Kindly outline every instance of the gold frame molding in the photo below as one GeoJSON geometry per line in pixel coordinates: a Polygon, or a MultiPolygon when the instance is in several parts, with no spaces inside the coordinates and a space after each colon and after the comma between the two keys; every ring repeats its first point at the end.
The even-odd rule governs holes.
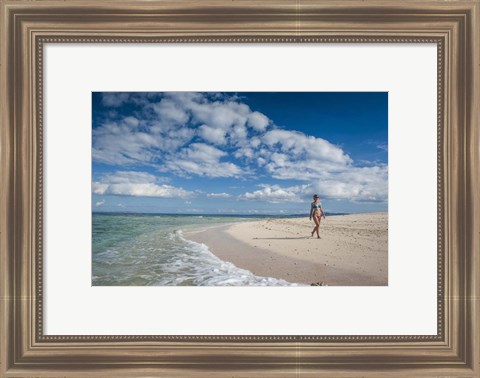
{"type": "Polygon", "coordinates": [[[252,0],[228,1],[217,0],[185,1],[4,0],[0,4],[1,16],[0,149],[1,154],[0,231],[0,377],[31,377],[201,376],[355,377],[359,376],[388,377],[480,377],[480,160],[480,1],[403,0],[399,2],[382,0],[303,0],[258,3],[252,0]],[[303,336],[213,336],[46,336],[43,332],[43,47],[52,43],[433,43],[437,45],[438,135],[438,216],[437,335],[303,336]]]}

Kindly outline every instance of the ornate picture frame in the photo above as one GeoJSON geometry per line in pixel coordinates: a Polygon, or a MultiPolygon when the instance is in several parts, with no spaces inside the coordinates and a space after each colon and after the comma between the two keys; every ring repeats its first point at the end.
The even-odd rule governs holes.
{"type": "Polygon", "coordinates": [[[449,376],[480,377],[479,277],[480,249],[480,172],[479,157],[480,135],[480,84],[480,1],[331,1],[281,1],[274,3],[207,1],[198,3],[193,1],[57,1],[33,2],[22,0],[1,2],[1,171],[0,266],[1,297],[0,368],[2,377],[35,376],[39,377],[174,376],[343,376],[449,376]],[[43,333],[43,252],[43,53],[45,44],[57,43],[388,43],[433,43],[437,44],[438,136],[438,216],[437,335],[270,336],[219,335],[189,336],[51,336],[43,333]]]}

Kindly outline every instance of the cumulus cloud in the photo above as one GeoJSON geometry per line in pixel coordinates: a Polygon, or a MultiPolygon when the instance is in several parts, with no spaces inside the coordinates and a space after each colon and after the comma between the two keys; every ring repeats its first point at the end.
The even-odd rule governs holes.
{"type": "Polygon", "coordinates": [[[242,169],[236,165],[230,162],[221,162],[220,159],[226,156],[227,153],[215,147],[202,143],[192,143],[191,145],[183,149],[173,158],[165,163],[165,170],[175,172],[181,175],[195,174],[200,176],[215,177],[236,177],[242,174],[242,169]]]}
{"type": "Polygon", "coordinates": [[[365,202],[371,203],[386,202],[388,198],[388,171],[387,166],[382,166],[378,167],[354,167],[339,173],[326,173],[322,179],[311,180],[313,182],[285,187],[277,185],[261,185],[263,189],[243,194],[239,198],[245,200],[262,200],[274,203],[287,202],[300,202],[310,200],[314,193],[318,194],[321,199],[347,200],[358,203],[365,202]]]}
{"type": "Polygon", "coordinates": [[[344,165],[352,163],[352,159],[339,147],[332,144],[324,139],[306,135],[302,132],[276,129],[268,132],[263,135],[262,140],[270,149],[275,149],[281,153],[286,154],[292,159],[298,158],[311,160],[322,163],[344,165]]]}
{"type": "Polygon", "coordinates": [[[229,198],[232,196],[229,194],[224,192],[222,193],[211,193],[207,194],[207,197],[212,198],[229,198]]]}
{"type": "Polygon", "coordinates": [[[137,129],[139,121],[135,122],[133,117],[127,117],[117,122],[109,122],[104,124],[99,128],[93,130],[93,139],[92,158],[96,161],[113,165],[127,164],[142,161],[144,162],[151,161],[154,155],[153,149],[157,143],[153,135],[137,129]]]}
{"type": "Polygon", "coordinates": [[[120,171],[104,176],[100,181],[92,182],[92,193],[102,195],[106,194],[111,195],[145,197],[180,198],[185,198],[194,194],[181,188],[174,187],[169,185],[159,184],[159,179],[155,176],[151,174],[143,172],[125,171],[120,171]]]}
{"type": "Polygon", "coordinates": [[[277,129],[266,132],[261,138],[262,142],[266,147],[259,150],[256,164],[264,168],[274,178],[281,180],[294,180],[309,183],[294,187],[287,188],[289,192],[307,199],[313,193],[317,193],[324,198],[333,199],[344,199],[356,202],[386,202],[388,197],[388,166],[383,164],[366,167],[355,167],[353,160],[339,147],[321,138],[317,138],[295,131],[277,129]]]}
{"type": "Polygon", "coordinates": [[[175,163],[179,153],[184,153],[192,142],[212,144],[223,148],[224,156],[232,149],[242,148],[248,143],[249,133],[257,133],[265,129],[271,122],[265,115],[257,111],[252,111],[249,106],[238,101],[236,97],[197,93],[181,92],[168,92],[160,95],[135,93],[105,93],[102,98],[102,105],[110,107],[118,107],[128,102],[134,108],[129,115],[107,117],[99,121],[99,125],[93,129],[93,139],[92,154],[94,161],[114,165],[139,165],[158,166],[162,172],[168,167],[191,174],[214,177],[232,177],[244,172],[231,162],[221,162],[217,174],[213,174],[209,166],[202,160],[196,161],[194,157],[187,161],[175,163]]]}
{"type": "Polygon", "coordinates": [[[162,121],[168,121],[173,123],[184,124],[189,120],[189,116],[186,110],[173,101],[169,99],[162,99],[161,101],[152,105],[153,110],[159,115],[162,121]]]}
{"type": "Polygon", "coordinates": [[[158,164],[165,152],[172,152],[189,142],[193,138],[195,131],[189,128],[184,128],[173,131],[167,128],[162,128],[159,123],[150,123],[149,126],[145,125],[145,121],[141,121],[131,116],[115,121],[105,122],[99,127],[93,130],[93,137],[92,156],[95,161],[116,166],[120,165],[143,164],[158,164]]]}
{"type": "Polygon", "coordinates": [[[104,106],[113,107],[118,107],[127,102],[129,98],[129,93],[124,93],[110,92],[108,93],[103,93],[102,96],[102,102],[104,106]]]}
{"type": "Polygon", "coordinates": [[[264,185],[263,189],[252,192],[247,192],[238,198],[245,200],[249,200],[266,201],[271,203],[292,202],[300,202],[304,201],[297,195],[294,190],[287,188],[282,188],[276,185],[270,186],[264,185]]]}
{"type": "Polygon", "coordinates": [[[312,191],[316,192],[324,198],[337,199],[344,199],[356,202],[385,202],[388,197],[388,167],[385,165],[382,166],[366,167],[353,167],[345,171],[334,174],[329,174],[323,179],[315,180],[311,187],[312,191]]]}
{"type": "Polygon", "coordinates": [[[192,102],[182,102],[182,105],[188,108],[191,112],[193,117],[196,121],[210,126],[213,128],[220,128],[226,130],[234,126],[241,125],[245,125],[251,112],[250,108],[245,104],[233,101],[208,101],[202,100],[204,101],[192,102]]]}
{"type": "Polygon", "coordinates": [[[268,118],[263,114],[257,111],[250,113],[248,117],[248,125],[252,127],[254,129],[258,131],[263,131],[266,129],[270,122],[268,118]]]}
{"type": "Polygon", "coordinates": [[[202,138],[206,141],[218,145],[222,145],[226,144],[226,131],[222,129],[218,129],[205,125],[203,125],[198,128],[199,136],[202,138]]]}
{"type": "Polygon", "coordinates": [[[100,200],[99,202],[98,200],[95,204],[96,207],[100,207],[104,205],[106,202],[105,200],[100,200]]]}

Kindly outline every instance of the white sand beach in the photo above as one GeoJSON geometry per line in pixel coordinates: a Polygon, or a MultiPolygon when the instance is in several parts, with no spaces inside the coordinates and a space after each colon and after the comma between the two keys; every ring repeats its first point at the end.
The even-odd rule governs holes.
{"type": "Polygon", "coordinates": [[[331,286],[382,286],[388,284],[388,213],[368,213],[361,214],[330,216],[321,220],[320,233],[321,239],[309,236],[315,224],[307,218],[268,218],[258,221],[244,222],[231,225],[199,228],[185,232],[185,237],[196,242],[206,244],[210,250],[221,259],[232,263],[241,268],[248,269],[256,275],[272,277],[292,282],[307,284],[321,284],[331,286]]]}

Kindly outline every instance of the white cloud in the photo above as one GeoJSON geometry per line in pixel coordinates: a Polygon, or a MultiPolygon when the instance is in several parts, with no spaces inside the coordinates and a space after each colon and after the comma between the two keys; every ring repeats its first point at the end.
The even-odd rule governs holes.
{"type": "Polygon", "coordinates": [[[180,198],[185,198],[194,195],[194,193],[168,185],[160,185],[156,176],[143,172],[120,171],[104,176],[100,181],[92,183],[92,191],[94,194],[105,195],[103,194],[124,196],[147,197],[180,198]]]}
{"type": "MultiPolygon", "coordinates": [[[[227,97],[222,95],[206,95],[198,93],[191,94],[187,94],[183,92],[174,92],[167,94],[171,100],[175,102],[177,106],[183,109],[190,114],[193,123],[201,124],[206,126],[210,132],[215,129],[223,131],[233,144],[237,143],[245,139],[248,133],[247,128],[249,128],[253,131],[258,132],[264,131],[271,122],[267,116],[257,111],[252,111],[249,106],[241,102],[234,96],[227,97]]],[[[202,138],[206,133],[202,133],[202,138]]],[[[205,140],[211,141],[209,138],[205,140]]]]}
{"type": "Polygon", "coordinates": [[[111,184],[137,183],[154,182],[158,179],[153,175],[145,172],[129,171],[118,171],[113,174],[110,174],[103,177],[102,181],[104,185],[111,184]]]}
{"type": "Polygon", "coordinates": [[[118,107],[120,106],[129,100],[129,93],[128,93],[107,92],[109,93],[103,93],[102,96],[102,102],[104,106],[113,107],[118,107]]]}
{"type": "Polygon", "coordinates": [[[353,167],[343,172],[335,174],[329,174],[325,179],[313,181],[312,188],[314,192],[318,192],[319,195],[325,198],[340,199],[344,199],[356,202],[386,202],[388,198],[388,168],[385,164],[384,166],[364,167],[353,167]]]}
{"type": "Polygon", "coordinates": [[[132,116],[128,116],[124,118],[123,121],[126,125],[134,129],[135,128],[139,126],[140,122],[138,119],[132,116]]]}
{"type": "Polygon", "coordinates": [[[247,128],[243,125],[236,125],[231,129],[230,136],[230,140],[232,144],[239,145],[246,143],[248,134],[248,132],[247,128]]]}
{"type": "Polygon", "coordinates": [[[148,164],[155,164],[167,152],[172,152],[189,142],[193,138],[195,131],[187,127],[179,129],[171,130],[169,126],[156,122],[146,125],[144,121],[140,121],[136,118],[130,116],[119,120],[103,123],[100,127],[93,129],[93,141],[92,156],[95,161],[117,166],[121,165],[141,163],[148,164]]]}
{"type": "Polygon", "coordinates": [[[255,154],[255,151],[252,149],[248,147],[241,147],[234,153],[234,157],[238,159],[245,158],[250,159],[254,158],[255,154]]]}
{"type": "Polygon", "coordinates": [[[180,155],[192,160],[200,162],[211,163],[217,163],[220,158],[224,157],[227,153],[219,149],[209,145],[202,143],[193,143],[187,148],[182,151],[180,155]]]}
{"type": "Polygon", "coordinates": [[[205,140],[214,144],[218,145],[222,145],[226,144],[226,131],[222,129],[217,129],[206,125],[201,125],[198,130],[200,138],[201,137],[205,140]]]}
{"type": "Polygon", "coordinates": [[[230,198],[231,196],[230,194],[226,193],[222,192],[224,193],[211,193],[207,194],[207,197],[212,198],[230,198]]]}
{"type": "Polygon", "coordinates": [[[162,121],[169,121],[174,123],[183,124],[189,120],[189,116],[187,112],[175,102],[169,99],[164,98],[158,103],[152,105],[153,109],[158,115],[162,121]]]}
{"type": "Polygon", "coordinates": [[[327,173],[324,178],[315,180],[311,183],[296,185],[288,187],[281,187],[277,185],[261,185],[263,189],[243,194],[239,198],[245,200],[253,200],[270,202],[274,203],[289,202],[302,202],[311,200],[313,194],[318,194],[321,199],[342,199],[354,202],[386,202],[388,198],[388,169],[386,165],[379,167],[351,167],[350,169],[340,173],[327,173]]]}
{"type": "Polygon", "coordinates": [[[105,200],[100,200],[99,202],[98,200],[95,204],[96,207],[100,207],[104,205],[106,202],[105,200]]]}
{"type": "Polygon", "coordinates": [[[387,152],[388,152],[388,145],[385,143],[381,143],[376,146],[376,147],[381,150],[387,152]]]}
{"type": "Polygon", "coordinates": [[[385,165],[373,167],[350,167],[342,172],[330,172],[326,173],[320,178],[312,180],[312,183],[290,187],[289,190],[305,198],[310,198],[315,193],[319,195],[321,199],[342,199],[354,202],[386,202],[388,198],[388,167],[385,165]]]}
{"type": "Polygon", "coordinates": [[[288,188],[282,188],[276,185],[271,186],[263,185],[265,187],[263,189],[252,192],[247,192],[238,198],[245,200],[250,200],[265,201],[273,203],[290,202],[304,202],[295,192],[288,188]]]}
{"type": "MultiPolygon", "coordinates": [[[[386,202],[388,197],[388,166],[379,164],[368,167],[357,167],[353,165],[353,160],[339,147],[332,144],[325,140],[294,131],[275,129],[267,132],[261,138],[266,147],[258,149],[256,162],[259,167],[264,166],[266,170],[273,178],[281,180],[293,180],[307,182],[309,184],[287,188],[288,192],[304,198],[310,198],[313,193],[318,193],[322,198],[337,199],[344,199],[355,202],[386,202]]],[[[259,198],[261,193],[255,192],[259,198]]]]}
{"type": "Polygon", "coordinates": [[[154,154],[153,148],[156,146],[156,140],[152,135],[139,130],[138,131],[131,117],[127,118],[118,122],[106,123],[99,128],[93,130],[93,141],[92,156],[94,160],[113,165],[120,165],[134,163],[139,161],[144,162],[152,161],[154,154]]]}
{"type": "Polygon", "coordinates": [[[255,112],[250,113],[248,117],[248,125],[258,131],[264,131],[267,127],[268,126],[270,121],[269,120],[265,115],[259,112],[255,111],[255,112]]]}
{"type": "MultiPolygon", "coordinates": [[[[237,101],[237,97],[232,96],[182,92],[169,92],[163,94],[161,99],[156,94],[142,93],[105,93],[101,99],[105,106],[117,107],[127,103],[135,107],[128,116],[122,118],[115,113],[103,120],[93,131],[92,157],[95,161],[115,166],[137,164],[161,166],[162,172],[167,167],[176,167],[169,163],[173,156],[189,145],[194,137],[201,138],[204,142],[227,148],[233,146],[240,149],[248,144],[249,130],[255,133],[266,128],[270,121],[264,114],[250,110],[248,105],[237,101]]],[[[204,161],[189,160],[192,164],[180,161],[177,168],[188,173],[216,177],[229,177],[239,175],[242,171],[232,163],[222,162],[218,174],[214,175],[204,161]]],[[[259,144],[258,137],[254,143],[259,144]]]]}
{"type": "Polygon", "coordinates": [[[249,141],[251,143],[249,143],[252,148],[256,148],[260,146],[261,142],[260,138],[256,137],[251,137],[249,141]]]}
{"type": "Polygon", "coordinates": [[[325,162],[343,165],[352,163],[352,159],[339,147],[332,144],[324,139],[306,135],[300,132],[287,130],[275,129],[264,134],[262,138],[263,142],[270,148],[274,148],[283,153],[287,153],[292,158],[297,158],[310,159],[316,162],[325,162]]]}
{"type": "Polygon", "coordinates": [[[193,102],[185,104],[190,110],[194,119],[199,123],[203,123],[214,128],[228,129],[236,125],[245,125],[247,121],[248,117],[251,112],[250,108],[246,105],[241,103],[228,101],[219,101],[209,102],[206,101],[202,102],[193,102]]]}
{"type": "Polygon", "coordinates": [[[221,162],[220,159],[226,156],[227,153],[212,146],[202,143],[192,143],[191,145],[181,150],[180,152],[165,163],[165,168],[160,168],[170,171],[185,175],[194,174],[201,176],[214,177],[237,177],[243,173],[240,167],[230,162],[221,162]]]}

